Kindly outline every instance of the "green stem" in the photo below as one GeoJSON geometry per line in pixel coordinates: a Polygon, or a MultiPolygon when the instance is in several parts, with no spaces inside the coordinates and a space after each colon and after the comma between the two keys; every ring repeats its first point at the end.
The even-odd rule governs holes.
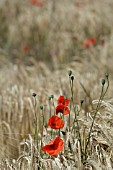
{"type": "Polygon", "coordinates": [[[105,92],[103,91],[104,90],[104,85],[102,85],[101,95],[100,95],[99,101],[97,105],[96,110],[95,110],[95,113],[94,112],[93,121],[92,121],[91,127],[90,127],[90,130],[88,135],[88,139],[86,144],[86,147],[85,147],[85,160],[87,159],[87,149],[90,141],[90,137],[91,137],[92,129],[94,124],[95,119],[98,112],[98,111],[101,105],[102,101],[109,87],[109,79],[107,78],[107,82],[108,82],[108,84],[106,89],[105,92]],[[104,93],[103,93],[104,92],[104,93]]]}
{"type": "Polygon", "coordinates": [[[35,123],[35,130],[34,141],[35,141],[37,145],[37,150],[38,148],[38,125],[37,120],[38,122],[37,117],[37,113],[36,115],[37,110],[36,105],[37,101],[36,103],[36,96],[34,99],[34,105],[33,103],[34,111],[35,121],[34,119],[35,123]]]}
{"type": "MultiPolygon", "coordinates": [[[[73,91],[73,79],[71,84],[71,80],[70,78],[70,82],[71,94],[71,100],[73,107],[75,115],[75,119],[74,119],[77,124],[78,132],[77,130],[78,134],[78,138],[80,145],[81,155],[83,153],[82,150],[81,138],[80,133],[80,129],[77,117],[76,109],[74,105],[73,91]]],[[[70,122],[70,116],[69,118],[69,124],[70,122]]],[[[69,125],[70,127],[70,124],[69,125]]]]}

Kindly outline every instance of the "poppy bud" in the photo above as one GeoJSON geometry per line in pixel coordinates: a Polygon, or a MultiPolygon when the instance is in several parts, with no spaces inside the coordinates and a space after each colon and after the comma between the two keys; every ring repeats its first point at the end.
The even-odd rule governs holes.
{"type": "Polygon", "coordinates": [[[84,102],[84,100],[81,100],[81,106],[84,102]]]}
{"type": "Polygon", "coordinates": [[[71,76],[71,80],[73,81],[74,80],[74,76],[71,76]]]}
{"type": "Polygon", "coordinates": [[[105,73],[105,76],[108,80],[109,74],[108,73],[105,73]]]}
{"type": "Polygon", "coordinates": [[[43,105],[40,105],[40,110],[43,110],[43,105]]]}
{"type": "Polygon", "coordinates": [[[54,95],[51,95],[52,100],[54,97],[54,95]]]}
{"type": "Polygon", "coordinates": [[[102,84],[104,87],[105,83],[105,79],[102,79],[102,84]]]}
{"type": "Polygon", "coordinates": [[[69,77],[70,76],[72,75],[72,71],[70,69],[68,72],[69,77]]]}
{"type": "Polygon", "coordinates": [[[36,93],[33,93],[32,96],[35,97],[36,97],[36,93]]]}

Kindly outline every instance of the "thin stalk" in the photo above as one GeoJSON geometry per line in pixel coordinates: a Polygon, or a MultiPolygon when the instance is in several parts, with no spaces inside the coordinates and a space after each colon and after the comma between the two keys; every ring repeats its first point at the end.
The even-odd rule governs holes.
{"type": "MultiPolygon", "coordinates": [[[[72,128],[71,133],[73,132],[75,121],[76,123],[76,116],[74,119],[72,128]]],[[[81,107],[80,110],[77,110],[77,116],[79,116],[80,111],[81,113],[81,107]]]]}
{"type": "Polygon", "coordinates": [[[85,161],[87,158],[87,153],[86,155],[88,145],[89,145],[91,135],[92,131],[92,130],[96,116],[99,109],[101,105],[101,103],[109,87],[109,80],[107,77],[107,82],[108,84],[104,93],[104,85],[102,85],[101,96],[100,94],[99,102],[98,103],[94,114],[92,123],[90,129],[88,136],[88,138],[85,149],[85,161]]]}
{"type": "MultiPolygon", "coordinates": [[[[35,125],[34,130],[35,131],[34,134],[35,132],[34,137],[34,142],[36,142],[37,146],[37,151],[38,149],[38,135],[37,122],[37,116],[36,112],[37,114],[37,109],[36,104],[37,104],[36,100],[36,96],[34,96],[33,100],[34,98],[33,103],[33,109],[34,121],[34,125],[35,123],[34,127],[35,125]]],[[[34,164],[35,158],[35,148],[34,146],[33,156],[33,160],[32,164],[33,162],[32,166],[35,168],[34,164]]]]}
{"type": "Polygon", "coordinates": [[[51,107],[50,98],[49,100],[49,114],[51,118],[51,107]]]}
{"type": "Polygon", "coordinates": [[[53,100],[53,105],[54,111],[54,115],[56,115],[55,106],[54,102],[53,100]]]}
{"type": "MultiPolygon", "coordinates": [[[[80,130],[79,123],[77,117],[76,109],[74,105],[73,91],[73,79],[71,84],[71,80],[70,78],[70,82],[71,94],[71,100],[73,107],[75,115],[75,121],[77,124],[78,132],[77,130],[78,134],[78,138],[80,145],[81,155],[83,153],[82,150],[81,138],[80,134],[80,130]]],[[[69,118],[69,123],[70,123],[70,116],[69,118]]],[[[69,125],[70,125],[70,124],[69,124],[69,125]]]]}
{"type": "Polygon", "coordinates": [[[93,110],[94,108],[92,102],[92,97],[91,99],[90,93],[88,93],[86,89],[82,83],[80,81],[80,84],[86,94],[89,99],[90,104],[92,108],[93,110]]]}
{"type": "MultiPolygon", "coordinates": [[[[71,94],[71,103],[72,105],[73,97],[73,80],[71,84],[71,79],[69,79],[70,81],[71,94]]],[[[70,113],[69,116],[69,132],[70,130],[70,121],[71,117],[70,119],[70,113]]]]}
{"type": "Polygon", "coordinates": [[[43,108],[42,111],[42,117],[43,121],[42,125],[42,129],[41,142],[41,149],[42,147],[42,140],[43,136],[44,124],[44,119],[43,108]]]}
{"type": "Polygon", "coordinates": [[[60,136],[60,128],[58,131],[58,136],[60,136]]]}
{"type": "MultiPolygon", "coordinates": [[[[52,115],[51,112],[51,103],[50,102],[51,98],[50,96],[49,103],[49,115],[50,119],[52,115]]],[[[51,138],[52,140],[53,129],[51,131],[51,138]]]]}
{"type": "MultiPolygon", "coordinates": [[[[34,116],[35,130],[34,140],[37,144],[38,147],[38,135],[37,133],[38,129],[38,125],[37,127],[38,123],[37,120],[38,122],[37,118],[37,113],[36,115],[37,111],[36,103],[37,105],[36,97],[34,97],[33,107],[34,111],[34,116]]],[[[38,148],[37,147],[37,149],[38,149],[38,148]]]]}

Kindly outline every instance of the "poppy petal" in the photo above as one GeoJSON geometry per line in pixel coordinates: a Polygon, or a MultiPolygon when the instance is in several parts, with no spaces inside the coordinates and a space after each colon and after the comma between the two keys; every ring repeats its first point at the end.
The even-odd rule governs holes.
{"type": "Polygon", "coordinates": [[[64,123],[62,119],[57,116],[53,116],[49,119],[47,127],[49,126],[53,129],[59,129],[64,127],[64,123]]]}
{"type": "Polygon", "coordinates": [[[46,152],[50,155],[53,156],[51,155],[56,155],[61,151],[63,150],[64,144],[63,140],[59,137],[61,136],[56,137],[54,140],[53,140],[48,143],[47,145],[42,147],[42,151],[46,152]]]}

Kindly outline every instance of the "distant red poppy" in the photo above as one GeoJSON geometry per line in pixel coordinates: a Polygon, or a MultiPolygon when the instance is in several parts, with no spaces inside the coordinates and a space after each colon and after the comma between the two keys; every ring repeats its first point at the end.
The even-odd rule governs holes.
{"type": "Polygon", "coordinates": [[[37,6],[42,7],[47,3],[43,2],[36,0],[30,0],[31,4],[37,6]]]}
{"type": "Polygon", "coordinates": [[[62,119],[57,116],[52,116],[49,120],[47,127],[49,126],[53,129],[59,129],[64,127],[64,123],[62,119]]]}
{"type": "Polygon", "coordinates": [[[73,5],[76,7],[81,8],[85,6],[85,4],[78,2],[77,2],[73,5]]]}
{"type": "Polygon", "coordinates": [[[70,111],[68,107],[63,105],[64,104],[59,104],[56,108],[56,114],[61,113],[63,113],[65,115],[70,113],[70,111]]]}
{"type": "Polygon", "coordinates": [[[30,49],[28,44],[25,44],[22,49],[23,49],[24,52],[28,52],[29,50],[30,49]]]}
{"type": "Polygon", "coordinates": [[[95,38],[88,38],[83,42],[82,46],[85,48],[88,48],[92,45],[96,45],[96,41],[97,42],[95,38]]]}
{"type": "Polygon", "coordinates": [[[66,100],[64,96],[60,96],[58,99],[58,105],[61,104],[66,105],[64,106],[68,106],[70,102],[70,101],[67,97],[66,100]]]}
{"type": "Polygon", "coordinates": [[[53,140],[48,143],[47,145],[42,147],[42,151],[46,152],[50,155],[53,156],[51,155],[56,155],[63,150],[64,144],[63,140],[59,137],[61,136],[56,137],[54,140],[53,140]]]}

